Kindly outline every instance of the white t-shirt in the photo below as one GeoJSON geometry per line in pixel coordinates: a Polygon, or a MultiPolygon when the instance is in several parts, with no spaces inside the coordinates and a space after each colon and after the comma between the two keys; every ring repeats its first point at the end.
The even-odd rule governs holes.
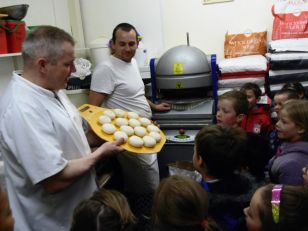
{"type": "Polygon", "coordinates": [[[151,109],[147,101],[145,96],[144,85],[139,70],[138,66],[134,57],[131,62],[125,62],[111,55],[109,58],[100,63],[96,68],[92,76],[91,86],[91,90],[102,93],[108,94],[107,100],[104,100],[103,105],[108,108],[119,108],[127,111],[131,111],[138,112],[140,116],[150,118],[152,117],[151,109]]]}
{"type": "MultiPolygon", "coordinates": [[[[119,108],[124,110],[137,112],[142,117],[151,118],[152,114],[151,109],[145,97],[144,86],[136,60],[133,58],[130,63],[125,62],[111,55],[97,66],[92,76],[91,86],[91,90],[109,95],[104,101],[102,106],[109,108],[119,108]]],[[[117,156],[122,168],[123,173],[125,190],[132,193],[142,194],[147,193],[153,193],[159,183],[159,173],[156,153],[141,155],[126,152],[117,156]]]]}
{"type": "Polygon", "coordinates": [[[90,153],[91,151],[81,125],[81,119],[76,109],[70,102],[63,91],[57,92],[58,99],[55,98],[55,93],[40,87],[13,73],[12,79],[0,101],[0,149],[5,165],[6,182],[10,205],[15,221],[15,230],[26,231],[32,231],[69,230],[73,211],[77,204],[82,200],[91,196],[93,192],[97,189],[94,172],[90,171],[68,187],[54,194],[47,193],[39,183],[43,180],[63,170],[69,160],[79,158],[90,153]]]}

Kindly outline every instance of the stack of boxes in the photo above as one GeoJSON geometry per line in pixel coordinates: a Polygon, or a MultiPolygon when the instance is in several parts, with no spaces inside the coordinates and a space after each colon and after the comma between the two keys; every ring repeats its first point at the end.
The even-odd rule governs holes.
{"type": "Polygon", "coordinates": [[[268,92],[272,95],[274,95],[276,91],[282,88],[285,83],[289,83],[300,82],[304,87],[308,88],[308,1],[277,1],[272,7],[272,11],[274,18],[272,40],[269,45],[269,51],[266,55],[269,61],[269,67],[270,65],[269,73],[266,80],[268,88],[268,92]]]}
{"type": "Polygon", "coordinates": [[[0,54],[15,53],[21,52],[22,44],[26,36],[25,23],[24,21],[10,20],[2,20],[4,19],[0,20],[0,54]]]}

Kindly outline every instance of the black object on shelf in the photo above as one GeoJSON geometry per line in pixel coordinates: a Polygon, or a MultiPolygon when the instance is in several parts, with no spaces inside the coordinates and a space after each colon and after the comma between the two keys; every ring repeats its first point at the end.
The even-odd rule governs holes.
{"type": "Polygon", "coordinates": [[[3,14],[7,14],[8,16],[9,17],[5,19],[20,20],[21,20],[26,16],[29,6],[28,4],[20,4],[18,5],[14,5],[5,7],[1,7],[0,9],[0,13],[3,14]]]}
{"type": "Polygon", "coordinates": [[[67,88],[65,89],[70,90],[85,89],[89,89],[90,88],[91,80],[92,75],[91,74],[82,79],[81,79],[77,77],[73,77],[71,76],[68,81],[67,88]]]}

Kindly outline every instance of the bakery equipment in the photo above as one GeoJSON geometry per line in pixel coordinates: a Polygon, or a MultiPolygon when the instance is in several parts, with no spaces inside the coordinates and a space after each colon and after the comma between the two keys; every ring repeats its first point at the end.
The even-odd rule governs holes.
{"type": "Polygon", "coordinates": [[[150,60],[152,95],[152,101],[156,103],[163,102],[168,102],[171,106],[171,110],[167,112],[153,112],[153,120],[157,121],[164,133],[165,131],[167,142],[158,156],[161,178],[168,175],[168,164],[177,160],[192,160],[193,149],[195,134],[204,126],[212,123],[216,109],[217,99],[216,55],[207,55],[197,48],[189,45],[182,45],[171,48],[167,51],[158,59],[154,59],[150,60]]]}

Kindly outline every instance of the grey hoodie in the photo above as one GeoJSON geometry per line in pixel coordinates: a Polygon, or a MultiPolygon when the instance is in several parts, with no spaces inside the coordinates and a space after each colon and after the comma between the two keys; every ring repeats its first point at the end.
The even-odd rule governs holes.
{"type": "Polygon", "coordinates": [[[278,149],[276,154],[269,162],[269,169],[270,179],[272,183],[292,185],[303,185],[302,168],[308,164],[308,142],[300,141],[301,142],[291,143],[287,142],[283,143],[278,149]]]}

